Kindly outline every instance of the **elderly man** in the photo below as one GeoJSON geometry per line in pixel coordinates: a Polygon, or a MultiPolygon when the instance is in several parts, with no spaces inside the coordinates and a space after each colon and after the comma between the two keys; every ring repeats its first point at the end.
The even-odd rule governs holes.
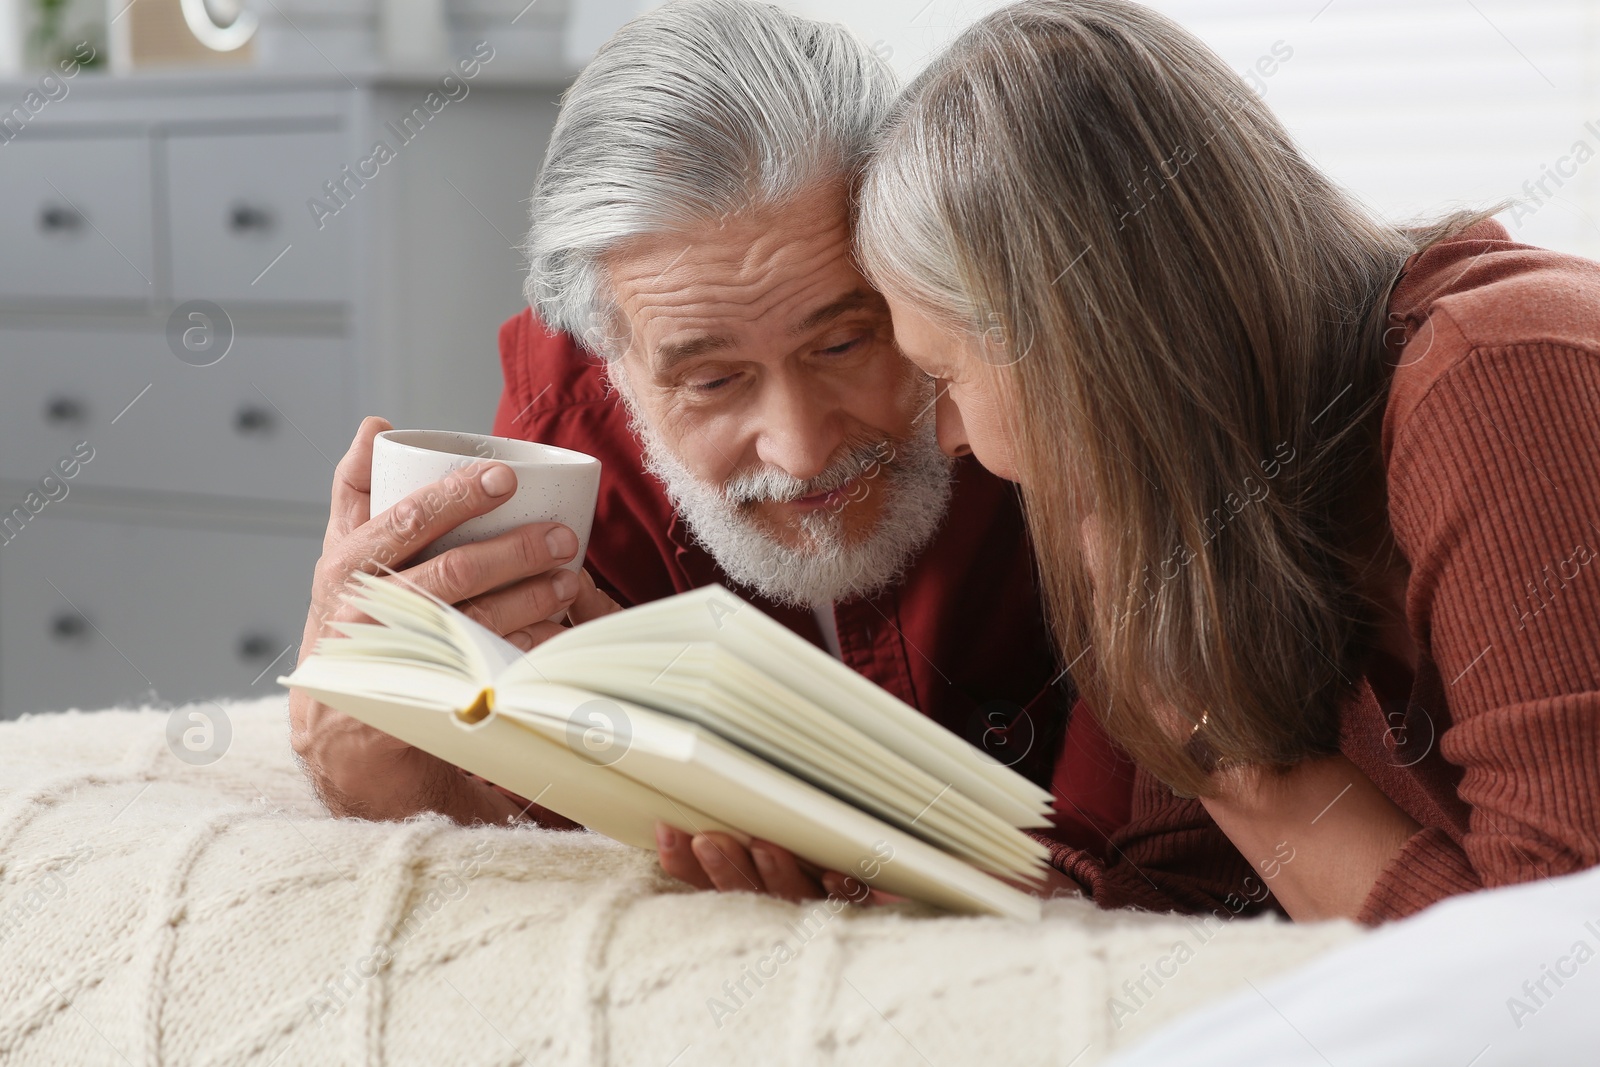
{"type": "MultiPolygon", "coordinates": [[[[603,460],[604,480],[583,579],[554,568],[576,551],[571,531],[545,523],[445,553],[405,573],[526,649],[559,630],[544,620],[565,607],[574,621],[719,581],[954,732],[1058,792],[1057,841],[1096,849],[1128,817],[1130,773],[1060,676],[1034,586],[1031,558],[1015,496],[968,458],[946,459],[935,437],[933,386],[898,356],[886,307],[852,262],[849,209],[852,180],[893,97],[892,75],[845,31],[740,0],[684,0],[633,21],[609,42],[568,92],[535,193],[527,291],[534,307],[504,324],[500,345],[506,386],[494,432],[583,450],[603,460]]],[[[294,744],[331,811],[387,819],[432,809],[462,821],[532,817],[549,826],[565,821],[295,693],[294,744]]],[[[492,462],[459,477],[427,507],[416,497],[377,517],[368,508],[371,438],[388,424],[369,418],[340,467],[303,655],[341,607],[337,593],[350,572],[401,556],[502,500],[514,483],[510,470],[492,462]]],[[[668,871],[701,887],[760,889],[797,898],[821,891],[817,876],[780,849],[661,827],[661,860],[668,871]]]]}

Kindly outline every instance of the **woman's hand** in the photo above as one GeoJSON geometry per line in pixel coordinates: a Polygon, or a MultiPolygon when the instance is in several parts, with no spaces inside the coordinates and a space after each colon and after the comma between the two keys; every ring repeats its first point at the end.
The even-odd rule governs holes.
{"type": "Polygon", "coordinates": [[[1253,767],[1224,768],[1216,773],[1218,795],[1200,798],[1208,812],[1238,850],[1255,867],[1266,887],[1295,921],[1356,917],[1380,874],[1421,827],[1382,792],[1360,769],[1342,755],[1305,761],[1283,772],[1253,767]]]}
{"type": "Polygon", "coordinates": [[[859,878],[834,871],[823,871],[769,842],[755,839],[747,849],[726,833],[710,832],[693,835],[659,822],[656,828],[659,859],[665,872],[697,888],[771,895],[798,902],[831,896],[859,904],[882,904],[898,902],[905,898],[873,889],[859,878]]]}
{"type": "MultiPolygon", "coordinates": [[[[1284,770],[1260,766],[1223,764],[1210,772],[1213,791],[1199,798],[1209,815],[1258,874],[1239,887],[1239,896],[1258,902],[1270,893],[1295,921],[1356,917],[1383,870],[1421,827],[1381,791],[1353,762],[1340,755],[1306,760],[1284,770]]],[[[1204,764],[1206,717],[1196,725],[1173,708],[1157,706],[1150,709],[1204,764]]]]}
{"type": "MultiPolygon", "coordinates": [[[[401,580],[435,594],[526,651],[563,629],[545,620],[564,608],[576,623],[618,609],[586,576],[557,569],[574,556],[578,543],[572,531],[555,523],[531,524],[479,543],[460,546],[409,569],[401,570],[424,547],[468,519],[496,509],[515,490],[515,473],[502,463],[477,464],[416,492],[377,517],[370,514],[372,441],[390,425],[383,419],[367,418],[337,469],[323,553],[316,568],[311,604],[300,650],[302,661],[334,622],[362,617],[343,598],[352,573],[399,570],[401,580]]],[[[501,821],[518,813],[520,807],[511,796],[463,773],[453,766],[292,689],[290,699],[291,741],[319,795],[333,814],[383,820],[404,818],[425,810],[439,811],[460,822],[501,821]]]]}
{"type": "MultiPolygon", "coordinates": [[[[1260,881],[1240,888],[1241,896],[1264,900],[1263,884],[1295,921],[1356,917],[1383,870],[1422,827],[1384,794],[1359,768],[1342,755],[1304,761],[1283,772],[1260,767],[1225,767],[1212,773],[1218,792],[1200,800],[1210,815],[1238,850],[1260,874],[1260,881]]],[[[1197,721],[1179,709],[1157,704],[1150,709],[1176,740],[1204,752],[1204,717],[1197,721]]],[[[1097,518],[1090,515],[1080,530],[1094,585],[1105,548],[1097,518]]]]}

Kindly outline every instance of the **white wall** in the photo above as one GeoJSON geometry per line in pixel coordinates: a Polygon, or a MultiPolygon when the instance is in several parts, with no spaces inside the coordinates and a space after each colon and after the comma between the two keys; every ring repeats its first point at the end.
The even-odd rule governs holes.
{"type": "Polygon", "coordinates": [[[1004,5],[1002,0],[777,0],[781,6],[806,16],[847,25],[865,42],[877,48],[904,77],[913,73],[966,26],[987,12],[1004,5]]]}
{"type": "Polygon", "coordinates": [[[576,66],[586,62],[615,30],[635,15],[659,5],[651,0],[572,0],[564,41],[564,51],[567,59],[576,66]]]}
{"type": "Polygon", "coordinates": [[[1600,258],[1600,94],[1600,4],[1580,0],[1332,0],[1246,0],[1158,0],[1154,5],[1195,30],[1237,69],[1244,69],[1279,40],[1294,53],[1265,83],[1266,97],[1312,158],[1385,215],[1402,218],[1434,213],[1444,206],[1523,198],[1522,206],[1501,216],[1515,239],[1600,258]]]}

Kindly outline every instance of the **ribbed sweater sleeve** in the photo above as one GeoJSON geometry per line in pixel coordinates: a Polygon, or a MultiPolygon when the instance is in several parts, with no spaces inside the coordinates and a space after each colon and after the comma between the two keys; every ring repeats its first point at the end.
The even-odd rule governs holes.
{"type": "Polygon", "coordinates": [[[1078,883],[1097,905],[1105,908],[1134,907],[1156,912],[1211,913],[1222,919],[1276,908],[1262,879],[1232,845],[1198,800],[1179,798],[1157,778],[1142,769],[1135,772],[1131,820],[1107,838],[1104,848],[1092,851],[1070,847],[1044,833],[1034,835],[1051,848],[1051,864],[1078,883]]]}
{"type": "MultiPolygon", "coordinates": [[[[1470,810],[1468,830],[1460,841],[1437,827],[1416,834],[1382,873],[1357,918],[1369,923],[1401,917],[1455,893],[1568,873],[1600,862],[1600,412],[1600,355],[1584,349],[1543,342],[1473,348],[1432,383],[1394,435],[1388,462],[1389,511],[1395,535],[1411,567],[1406,606],[1412,634],[1436,667],[1445,693],[1447,725],[1439,737],[1440,755],[1463,771],[1457,791],[1470,810]]],[[[1438,335],[1461,337],[1461,332],[1435,314],[1438,335]]]]}

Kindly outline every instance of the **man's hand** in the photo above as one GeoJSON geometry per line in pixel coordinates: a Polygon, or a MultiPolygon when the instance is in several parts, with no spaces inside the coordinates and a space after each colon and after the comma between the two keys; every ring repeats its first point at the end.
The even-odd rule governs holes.
{"type": "MultiPolygon", "coordinates": [[[[427,545],[468,519],[491,511],[512,495],[517,479],[508,465],[490,462],[473,465],[409,496],[379,516],[370,516],[371,461],[373,437],[391,426],[383,419],[367,418],[337,469],[322,556],[316,568],[311,605],[300,651],[302,661],[334,622],[362,618],[342,600],[351,574],[396,569],[403,580],[434,594],[526,651],[564,629],[545,620],[565,609],[575,623],[619,609],[588,577],[558,568],[576,555],[577,539],[570,529],[555,523],[531,524],[479,543],[460,546],[406,570],[401,568],[427,545]]],[[[460,822],[502,822],[524,810],[510,795],[462,774],[457,768],[293,690],[290,699],[291,741],[321,798],[334,815],[381,819],[403,818],[425,810],[438,811],[460,822]]]]}
{"type": "Polygon", "coordinates": [[[691,835],[658,821],[656,829],[659,859],[665,872],[700,889],[752,892],[798,901],[834,896],[858,904],[886,904],[906,899],[870,888],[862,879],[832,871],[823,871],[795,857],[792,853],[767,841],[753,840],[747,849],[726,833],[713,832],[691,835]]]}

